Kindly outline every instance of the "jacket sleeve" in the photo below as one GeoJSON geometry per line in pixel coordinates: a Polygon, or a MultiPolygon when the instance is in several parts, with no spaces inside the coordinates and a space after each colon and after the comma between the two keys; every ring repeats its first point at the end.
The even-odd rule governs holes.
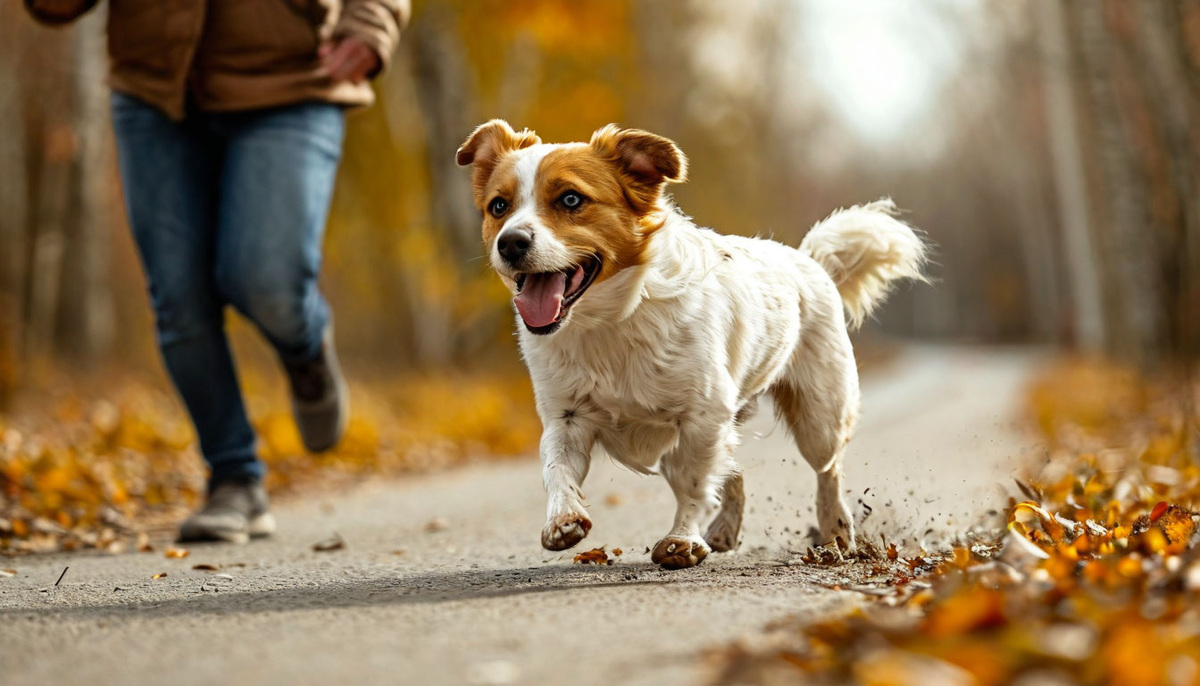
{"type": "Polygon", "coordinates": [[[59,25],[71,22],[94,7],[98,0],[24,0],[25,7],[30,15],[38,22],[50,25],[59,25]]]}
{"type": "Polygon", "coordinates": [[[361,40],[373,49],[381,60],[381,71],[387,68],[393,53],[398,45],[400,33],[410,17],[411,9],[410,0],[346,0],[338,23],[334,30],[334,38],[353,36],[361,40]]]}

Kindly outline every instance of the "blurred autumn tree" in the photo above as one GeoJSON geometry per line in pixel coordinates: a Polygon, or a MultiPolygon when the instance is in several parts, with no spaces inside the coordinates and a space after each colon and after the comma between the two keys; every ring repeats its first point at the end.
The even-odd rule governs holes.
{"type": "Polygon", "coordinates": [[[1086,152],[1087,184],[1096,236],[1094,248],[1100,275],[1103,318],[1103,346],[1112,353],[1144,363],[1164,354],[1193,356],[1200,351],[1197,323],[1200,305],[1200,185],[1197,169],[1200,147],[1200,3],[1188,0],[1145,0],[1139,3],[1070,1],[1066,6],[1073,21],[1069,32],[1079,82],[1084,85],[1079,130],[1086,152]]]}
{"type": "Polygon", "coordinates": [[[114,216],[115,187],[112,172],[113,157],[108,133],[107,94],[104,86],[103,19],[90,16],[72,33],[33,31],[18,2],[0,6],[0,118],[7,132],[0,142],[0,282],[0,407],[14,390],[24,367],[61,358],[91,366],[109,353],[114,336],[113,304],[110,286],[109,245],[114,216]]]}

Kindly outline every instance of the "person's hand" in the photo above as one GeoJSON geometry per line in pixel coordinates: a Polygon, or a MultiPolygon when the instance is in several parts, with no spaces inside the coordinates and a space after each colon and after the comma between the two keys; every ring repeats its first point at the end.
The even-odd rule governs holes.
{"type": "Polygon", "coordinates": [[[318,53],[324,67],[335,81],[347,80],[357,85],[382,66],[380,58],[373,49],[361,40],[353,36],[348,36],[340,40],[323,43],[320,47],[318,53]]]}

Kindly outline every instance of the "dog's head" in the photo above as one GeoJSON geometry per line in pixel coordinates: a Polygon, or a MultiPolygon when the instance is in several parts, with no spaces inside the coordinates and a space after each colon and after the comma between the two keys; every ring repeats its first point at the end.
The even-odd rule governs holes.
{"type": "Polygon", "coordinates": [[[672,141],[654,134],[609,125],[594,133],[589,143],[543,144],[532,131],[515,132],[505,121],[495,119],[477,128],[456,153],[459,166],[473,165],[474,202],[483,213],[483,238],[492,266],[515,294],[515,303],[528,331],[537,334],[554,333],[566,320],[572,307],[589,289],[628,268],[642,264],[650,235],[661,226],[667,210],[661,196],[666,183],[685,180],[686,158],[672,141]]]}

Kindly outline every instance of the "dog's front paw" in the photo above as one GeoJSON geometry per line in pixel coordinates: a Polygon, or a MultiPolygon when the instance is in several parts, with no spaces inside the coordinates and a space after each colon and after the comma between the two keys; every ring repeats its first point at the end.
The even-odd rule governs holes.
{"type": "Polygon", "coordinates": [[[555,551],[565,550],[574,546],[586,537],[592,526],[590,519],[585,515],[575,512],[554,517],[548,521],[542,532],[541,539],[543,547],[548,550],[555,551]]]}
{"type": "Polygon", "coordinates": [[[710,551],[707,545],[702,540],[668,536],[657,543],[652,552],[652,561],[667,569],[681,569],[697,566],[705,559],[710,551]]]}

